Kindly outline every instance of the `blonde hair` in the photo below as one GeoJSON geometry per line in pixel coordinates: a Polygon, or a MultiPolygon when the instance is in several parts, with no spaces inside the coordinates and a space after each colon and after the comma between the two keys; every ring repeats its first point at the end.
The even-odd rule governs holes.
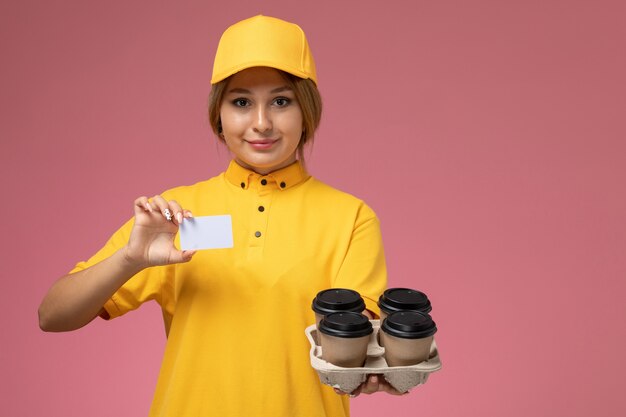
{"type": "MultiPolygon", "coordinates": [[[[320,124],[322,111],[322,99],[315,83],[309,79],[303,79],[282,71],[279,71],[288,83],[290,87],[293,91],[302,113],[303,119],[303,133],[297,148],[297,157],[304,164],[304,147],[306,144],[313,143],[314,134],[320,124]]],[[[213,131],[223,143],[222,130],[220,115],[220,111],[225,91],[231,76],[213,85],[210,92],[208,102],[209,106],[208,111],[209,122],[213,131]]]]}

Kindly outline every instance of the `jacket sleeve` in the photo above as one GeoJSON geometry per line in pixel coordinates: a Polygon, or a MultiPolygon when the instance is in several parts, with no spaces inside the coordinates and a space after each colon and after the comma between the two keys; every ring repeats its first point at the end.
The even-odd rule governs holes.
{"type": "Polygon", "coordinates": [[[367,309],[379,316],[379,309],[377,304],[378,298],[386,288],[387,282],[387,275],[386,264],[379,221],[374,212],[364,203],[360,208],[356,218],[349,246],[338,273],[332,287],[341,288],[350,288],[359,292],[364,299],[367,309]]]}

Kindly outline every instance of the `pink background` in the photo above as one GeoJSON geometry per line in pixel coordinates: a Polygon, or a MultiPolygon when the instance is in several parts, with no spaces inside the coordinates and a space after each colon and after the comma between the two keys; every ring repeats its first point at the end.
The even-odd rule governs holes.
{"type": "Polygon", "coordinates": [[[37,305],[52,282],[101,246],[113,230],[130,216],[133,198],[211,177],[225,168],[229,154],[212,139],[205,115],[212,59],[219,35],[231,23],[261,12],[297,22],[306,30],[317,61],[326,114],[308,163],[314,176],[366,200],[381,218],[392,286],[410,286],[427,292],[432,299],[444,369],[406,397],[380,395],[353,400],[353,416],[611,416],[626,415],[624,384],[626,336],[626,248],[625,3],[621,1],[364,1],[267,2],[152,1],[19,1],[0,4],[0,106],[2,190],[2,346],[0,350],[0,414],[7,416],[146,416],[164,346],[164,331],[156,304],[110,323],[99,321],[74,333],[46,334],[37,329],[37,305]]]}

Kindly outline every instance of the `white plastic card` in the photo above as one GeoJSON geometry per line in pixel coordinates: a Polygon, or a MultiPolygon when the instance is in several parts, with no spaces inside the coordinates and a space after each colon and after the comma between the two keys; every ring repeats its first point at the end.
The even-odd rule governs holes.
{"type": "Polygon", "coordinates": [[[232,220],[230,215],[219,215],[217,216],[206,216],[189,218],[185,218],[180,227],[180,240],[181,250],[193,250],[210,249],[233,248],[232,220]]]}

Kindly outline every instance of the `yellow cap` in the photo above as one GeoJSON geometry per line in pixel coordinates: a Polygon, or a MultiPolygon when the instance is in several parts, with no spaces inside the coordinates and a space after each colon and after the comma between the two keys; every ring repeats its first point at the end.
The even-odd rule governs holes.
{"type": "Polygon", "coordinates": [[[223,33],[218,46],[214,62],[211,84],[215,84],[240,71],[252,67],[261,66],[275,68],[305,79],[311,79],[317,84],[315,64],[305,34],[299,26],[276,18],[259,15],[242,21],[231,26],[223,33]]]}

